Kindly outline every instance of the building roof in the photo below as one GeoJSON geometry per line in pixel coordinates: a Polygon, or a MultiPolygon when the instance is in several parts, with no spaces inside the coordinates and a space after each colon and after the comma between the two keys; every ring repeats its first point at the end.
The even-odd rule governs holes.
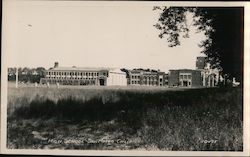
{"type": "Polygon", "coordinates": [[[112,70],[112,68],[107,68],[99,67],[101,68],[89,67],[78,67],[72,66],[74,67],[58,67],[50,69],[48,70],[52,70],[65,71],[97,71],[108,70],[112,70]]]}
{"type": "Polygon", "coordinates": [[[168,70],[171,71],[198,71],[194,69],[170,69],[172,70],[168,70]]]}
{"type": "Polygon", "coordinates": [[[74,67],[57,67],[49,69],[49,70],[58,71],[108,71],[114,73],[126,74],[126,73],[122,71],[118,68],[112,68],[98,67],[99,68],[95,67],[78,67],[72,66],[74,67]]]}

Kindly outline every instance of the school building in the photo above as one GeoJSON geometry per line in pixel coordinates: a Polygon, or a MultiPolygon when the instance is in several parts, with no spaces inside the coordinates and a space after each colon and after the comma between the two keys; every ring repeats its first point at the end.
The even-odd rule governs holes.
{"type": "Polygon", "coordinates": [[[164,72],[157,71],[151,70],[136,69],[134,70],[129,71],[129,75],[128,82],[129,85],[137,86],[141,85],[142,86],[167,86],[168,84],[168,74],[167,74],[164,72]]]}
{"type": "Polygon", "coordinates": [[[53,68],[50,69],[46,71],[46,76],[40,80],[40,83],[45,84],[56,84],[58,83],[62,85],[87,85],[108,86],[112,86],[116,85],[121,86],[126,86],[127,84],[126,73],[121,71],[120,69],[104,68],[85,68],[73,66],[74,67],[59,67],[59,63],[57,62],[56,62],[53,68]]]}
{"type": "Polygon", "coordinates": [[[170,70],[168,79],[169,85],[170,87],[174,86],[185,87],[213,87],[218,85],[219,79],[219,70],[217,69],[212,69],[207,61],[207,58],[205,57],[197,57],[196,65],[196,69],[184,69],[170,70]]]}

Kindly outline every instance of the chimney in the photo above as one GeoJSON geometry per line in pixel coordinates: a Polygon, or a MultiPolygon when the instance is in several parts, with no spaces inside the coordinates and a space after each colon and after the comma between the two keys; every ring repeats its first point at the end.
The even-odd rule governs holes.
{"type": "Polygon", "coordinates": [[[59,65],[59,63],[57,62],[54,63],[54,68],[57,68],[59,65]]]}

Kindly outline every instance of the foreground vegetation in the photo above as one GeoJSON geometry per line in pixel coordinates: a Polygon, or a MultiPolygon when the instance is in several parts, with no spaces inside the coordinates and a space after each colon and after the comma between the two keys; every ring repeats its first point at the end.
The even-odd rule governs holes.
{"type": "Polygon", "coordinates": [[[151,88],[125,88],[119,89],[118,87],[110,88],[89,87],[83,88],[43,88],[25,87],[17,89],[10,87],[8,93],[8,110],[7,147],[12,148],[40,148],[45,149],[49,148],[72,149],[103,149],[107,150],[122,149],[165,150],[194,150],[243,151],[243,120],[242,89],[238,88],[183,89],[151,88]]]}

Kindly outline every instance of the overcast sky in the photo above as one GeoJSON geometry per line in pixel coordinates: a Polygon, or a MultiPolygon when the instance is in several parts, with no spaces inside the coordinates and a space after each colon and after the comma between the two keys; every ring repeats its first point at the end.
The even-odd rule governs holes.
{"type": "Polygon", "coordinates": [[[3,23],[4,39],[3,53],[7,53],[8,67],[12,67],[16,66],[23,67],[36,67],[41,66],[47,68],[52,67],[55,61],[58,61],[60,66],[101,67],[136,68],[146,68],[159,69],[163,71],[168,71],[169,69],[188,68],[194,69],[195,65],[196,57],[200,55],[201,48],[198,47],[198,43],[205,37],[202,33],[196,34],[194,29],[191,33],[190,38],[181,40],[181,46],[172,48],[169,48],[166,39],[161,39],[158,37],[159,31],[153,26],[157,21],[159,14],[152,10],[153,5],[142,5],[147,2],[141,2],[140,5],[129,5],[129,3],[117,2],[113,3],[109,2],[105,4],[96,2],[70,1],[15,1],[9,0],[4,2],[3,9],[3,23]]]}

